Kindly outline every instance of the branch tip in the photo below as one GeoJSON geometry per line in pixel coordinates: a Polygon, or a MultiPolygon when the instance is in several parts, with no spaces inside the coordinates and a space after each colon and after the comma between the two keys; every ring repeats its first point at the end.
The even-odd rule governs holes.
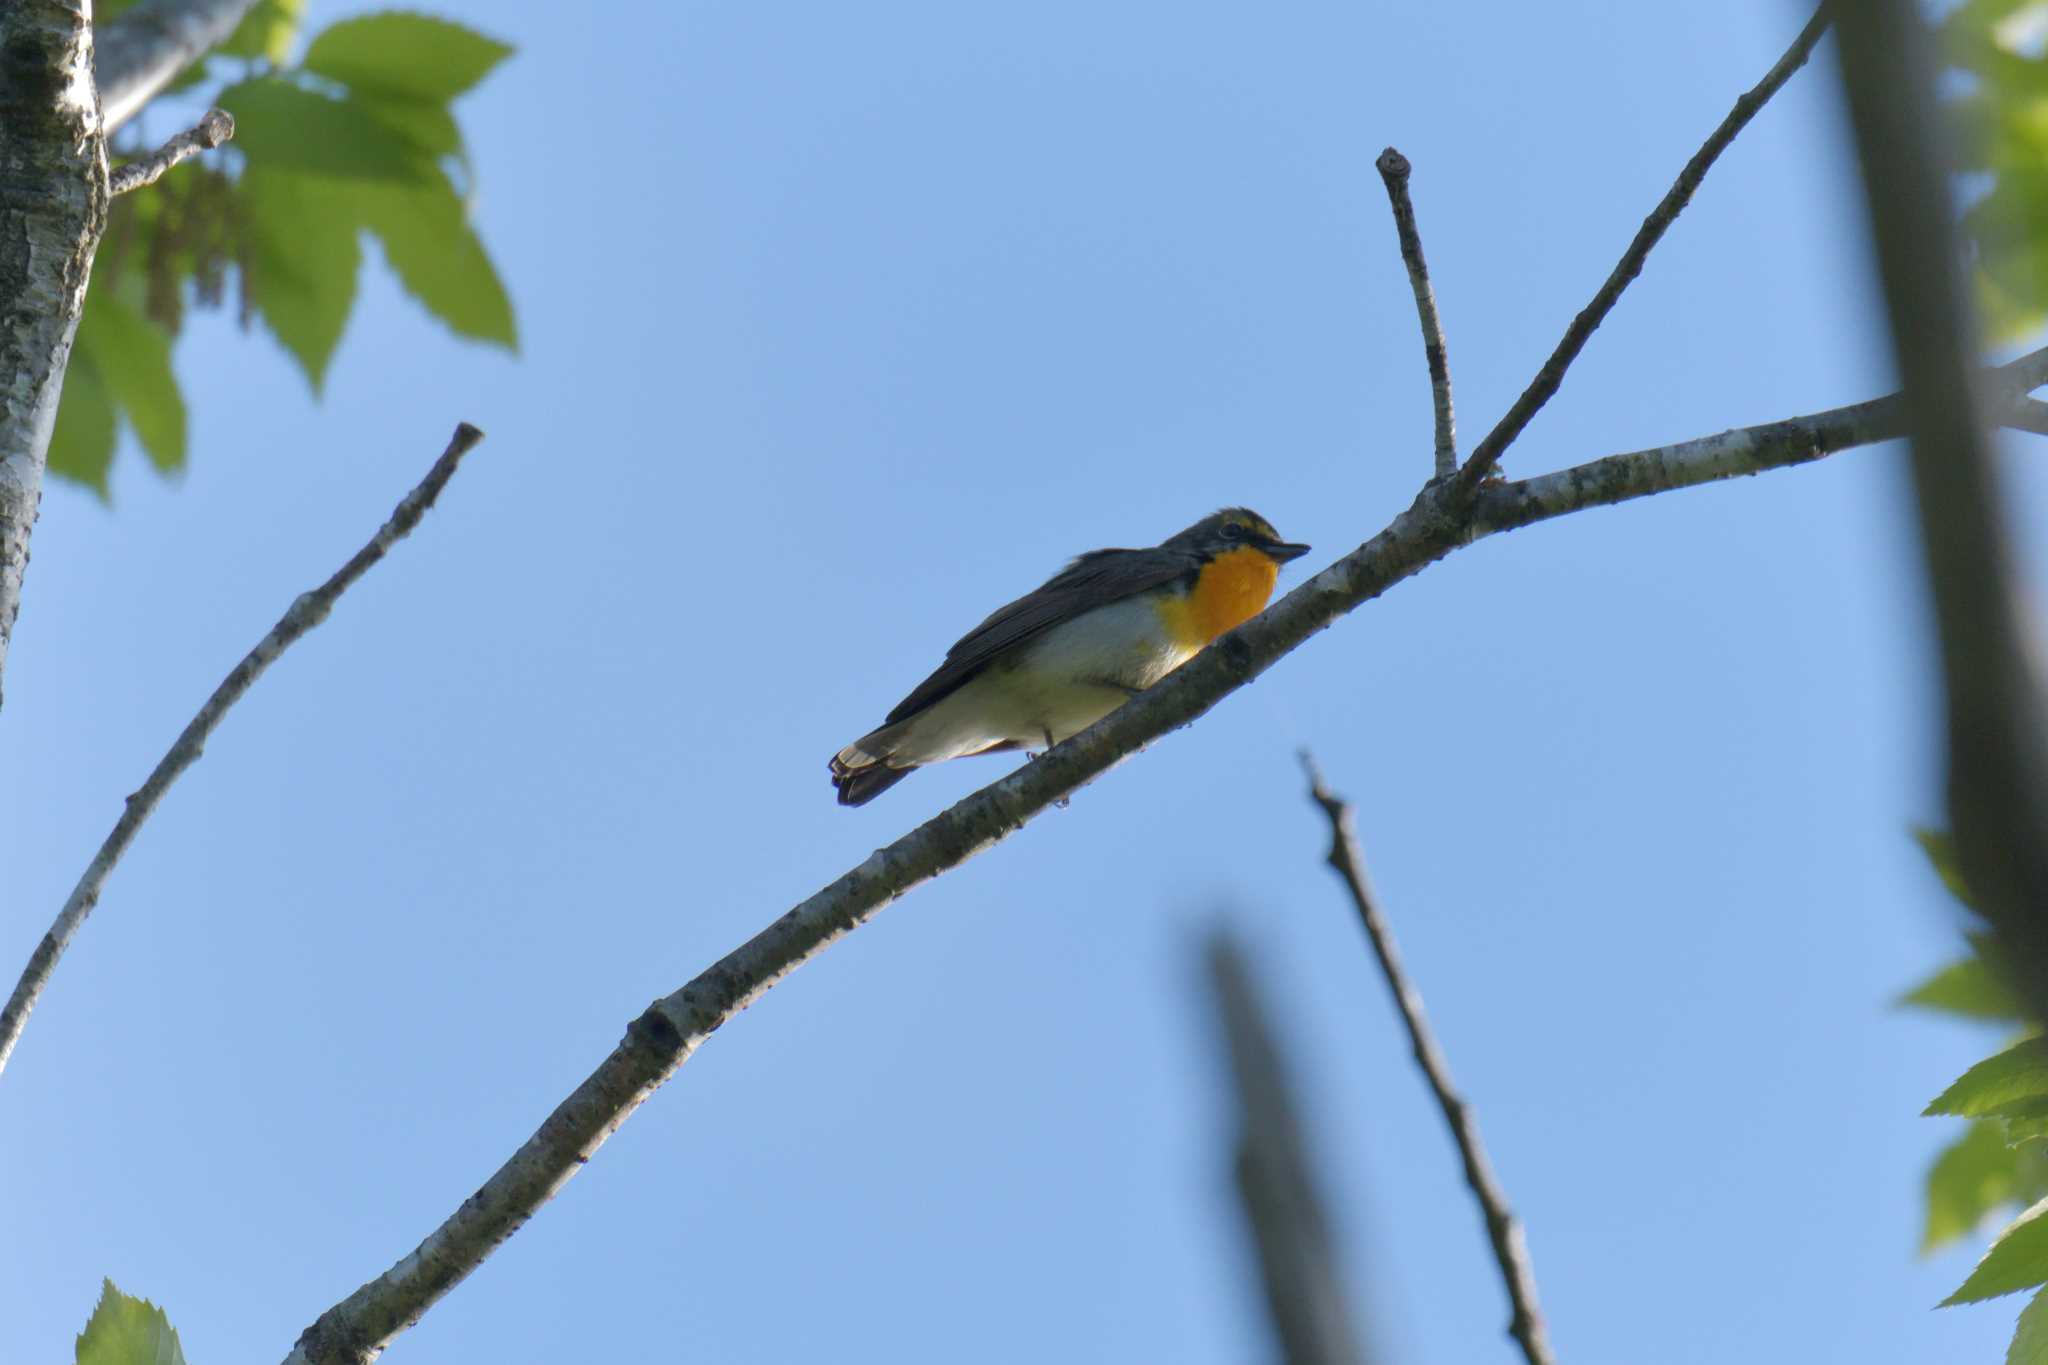
{"type": "Polygon", "coordinates": [[[1456,472],[1455,423],[1446,346],[1408,187],[1413,164],[1399,151],[1389,145],[1375,162],[1387,192],[1396,228],[1400,253],[1409,277],[1425,351],[1425,360],[1431,384],[1434,426],[1434,478],[1443,479],[1456,472]]]}
{"type": "Polygon", "coordinates": [[[337,599],[412,530],[452,476],[463,454],[482,438],[482,433],[466,423],[459,425],[448,448],[369,541],[321,586],[296,596],[279,620],[227,675],[165,753],[142,786],[125,798],[121,815],[93,857],[0,1012],[0,1070],[4,1070],[31,1013],[54,972],[58,960],[100,897],[105,883],[142,826],[180,775],[202,757],[205,743],[229,711],[283,652],[327,617],[337,599]]]}
{"type": "Polygon", "coordinates": [[[151,185],[173,167],[207,150],[216,149],[234,136],[235,124],[231,115],[218,107],[208,109],[193,127],[173,137],[154,153],[114,169],[109,175],[109,192],[115,196],[151,185]]]}

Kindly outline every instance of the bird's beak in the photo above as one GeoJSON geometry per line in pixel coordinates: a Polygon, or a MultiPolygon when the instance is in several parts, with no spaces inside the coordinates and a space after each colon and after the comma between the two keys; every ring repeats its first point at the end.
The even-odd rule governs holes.
{"type": "Polygon", "coordinates": [[[1308,544],[1267,541],[1259,547],[1272,558],[1279,562],[1284,563],[1305,555],[1312,549],[1308,544]]]}

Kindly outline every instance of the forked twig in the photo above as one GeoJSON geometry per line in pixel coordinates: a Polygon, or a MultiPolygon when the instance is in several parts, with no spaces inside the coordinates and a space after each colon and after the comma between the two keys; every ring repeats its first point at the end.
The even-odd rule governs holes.
{"type": "Polygon", "coordinates": [[[1730,112],[1687,163],[1672,186],[1638,230],[1625,252],[1587,307],[1578,313],[1547,361],[1504,416],[1472,452],[1457,477],[1467,491],[1477,486],[1547,401],[1556,393],[1567,370],[1645,263],[1647,257],[1690,200],[1717,158],[1760,110],[1807,60],[1830,23],[1829,7],[1824,3],[1814,14],[1788,49],[1758,84],[1738,98],[1730,112]]]}

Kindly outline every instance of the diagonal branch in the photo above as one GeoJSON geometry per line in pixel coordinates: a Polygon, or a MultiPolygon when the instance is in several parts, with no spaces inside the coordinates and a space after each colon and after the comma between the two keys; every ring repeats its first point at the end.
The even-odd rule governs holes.
{"type": "Polygon", "coordinates": [[[1565,373],[1623,293],[1641,271],[1648,256],[1700,186],[1712,164],[1770,98],[1802,67],[1829,25],[1829,9],[1823,3],[1784,54],[1757,85],[1738,98],[1733,108],[1681,171],[1676,181],[1638,230],[1616,266],[1586,308],[1578,313],[1547,361],[1514,404],[1473,451],[1459,473],[1459,482],[1468,492],[1487,476],[1507,449],[1560,386],[1565,373]]]}
{"type": "Polygon", "coordinates": [[[98,30],[95,65],[106,129],[110,134],[131,119],[142,107],[187,68],[227,39],[258,0],[144,0],[98,30]]]}
{"type": "Polygon", "coordinates": [[[2032,398],[2020,398],[2005,418],[2002,425],[2039,435],[2048,435],[2048,404],[2032,398]]]}
{"type": "MultiPolygon", "coordinates": [[[[1905,435],[1908,411],[1902,393],[1875,400],[1641,451],[1612,455],[1529,480],[1482,486],[1473,509],[1474,530],[1480,534],[1509,530],[1594,506],[1610,505],[1683,487],[1809,462],[1837,452],[1905,435]]],[[[2024,395],[2048,382],[2048,347],[1982,373],[1978,379],[2001,423],[2025,430],[2045,405],[2024,395]]]]}
{"type": "MultiPolygon", "coordinates": [[[[987,849],[1155,739],[1194,720],[1351,610],[1465,545],[1500,531],[1631,498],[1806,461],[1896,434],[1869,414],[1895,398],[1653,451],[1610,457],[1536,481],[1483,489],[1476,505],[1458,498],[1453,482],[1431,484],[1383,530],[1105,719],[933,817],[802,902],[633,1021],[621,1042],[486,1182],[402,1260],[320,1316],[287,1357],[288,1365],[367,1362],[472,1271],[559,1190],[634,1110],[714,1033],[787,975],[909,891],[987,849]]],[[[2006,384],[2047,382],[2048,348],[1993,374],[2006,384]]]]}
{"type": "Polygon", "coordinates": [[[1905,402],[1917,512],[1941,648],[1946,711],[1948,808],[1965,879],[2006,947],[2024,997],[2037,1019],[2048,1019],[2048,709],[2038,615],[2021,578],[1999,475],[1986,433],[1985,397],[1968,360],[1979,341],[1963,277],[1964,254],[1952,219],[1951,160],[1940,140],[1945,128],[1934,98],[1935,65],[1918,7],[1903,0],[1862,0],[1842,13],[1842,69],[1905,402]]]}
{"type": "Polygon", "coordinates": [[[1420,239],[1408,186],[1413,164],[1393,146],[1385,149],[1375,163],[1385,185],[1395,221],[1400,252],[1408,272],[1422,334],[1433,396],[1435,477],[1445,478],[1457,471],[1455,423],[1445,341],[1420,239]]]}
{"type": "Polygon", "coordinates": [[[227,713],[283,651],[324,620],[340,596],[416,526],[453,475],[464,455],[483,439],[480,430],[463,422],[424,479],[399,503],[389,519],[345,565],[320,586],[300,595],[275,625],[221,682],[139,789],[127,798],[124,810],[38,946],[0,1015],[0,1070],[4,1068],[37,1001],[67,945],[96,904],[106,881],[141,827],[179,776],[202,756],[205,743],[227,713]]]}
{"type": "Polygon", "coordinates": [[[152,184],[176,165],[205,151],[217,148],[233,137],[235,126],[233,118],[223,110],[214,108],[208,110],[194,127],[174,136],[153,154],[118,167],[110,173],[109,188],[112,195],[120,195],[152,184]]]}
{"type": "Polygon", "coordinates": [[[1347,887],[1408,1034],[1414,1059],[1435,1097],[1459,1153],[1467,1183],[1480,1206],[1495,1259],[1510,1299],[1512,1314],[1508,1330],[1530,1365],[1556,1365],[1541,1312],[1522,1225],[1512,1210],[1485,1151],[1471,1106],[1458,1092],[1450,1076],[1448,1064],[1430,1026],[1418,988],[1407,974],[1391,929],[1371,889],[1356,836],[1351,805],[1328,790],[1312,757],[1305,750],[1301,756],[1313,800],[1322,808],[1331,825],[1331,846],[1326,860],[1347,887]]]}

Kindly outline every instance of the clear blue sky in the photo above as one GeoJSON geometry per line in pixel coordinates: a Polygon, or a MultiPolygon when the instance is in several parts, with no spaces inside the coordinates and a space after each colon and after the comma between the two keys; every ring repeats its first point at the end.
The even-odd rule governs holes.
{"type": "MultiPolygon", "coordinates": [[[[167,485],[124,449],[110,508],[65,485],[47,493],[0,715],[0,965],[12,978],[120,806],[203,696],[285,605],[354,549],[466,418],[491,435],[426,524],[238,709],[118,871],[0,1081],[0,1210],[20,1253],[0,1284],[9,1359],[63,1361],[105,1275],[168,1306],[195,1365],[278,1358],[316,1313],[389,1265],[492,1171],[644,1007],[883,842],[1005,769],[996,759],[921,774],[862,811],[833,806],[824,759],[876,720],[964,628],[1086,547],[1150,543],[1221,504],[1250,503],[1326,564],[1405,506],[1429,464],[1429,397],[1375,157],[1390,142],[1410,155],[1469,444],[1510,401],[1704,133],[1776,57],[1805,14],[1775,0],[1714,7],[1094,4],[618,5],[600,22],[544,4],[451,6],[521,49],[462,109],[483,182],[476,215],[519,308],[520,356],[458,344],[374,267],[321,403],[265,336],[199,318],[177,354],[194,421],[190,473],[167,485]]],[[[1540,526],[1462,552],[1320,636],[1253,687],[832,949],[715,1038],[526,1229],[394,1348],[392,1361],[1254,1361],[1269,1349],[1227,1179],[1227,1090],[1192,945],[1218,919],[1250,941],[1294,1052],[1349,1267],[1389,1360],[1508,1363],[1504,1303],[1454,1163],[1323,853],[1292,753],[1307,743],[1357,806],[1374,873],[1529,1234],[1557,1345],[1570,1362],[1999,1360],[2015,1303],[1933,1313],[1971,1254],[1915,1261],[1921,1172],[1948,1129],[1916,1111],[1994,1038],[1888,1009],[1887,999],[1950,954],[1953,925],[1905,830],[1937,814],[1930,650],[1894,449],[1540,526]]],[[[1836,105],[1831,44],[1736,146],[1510,461],[1517,474],[1873,396],[1890,386],[1836,105]]]]}

